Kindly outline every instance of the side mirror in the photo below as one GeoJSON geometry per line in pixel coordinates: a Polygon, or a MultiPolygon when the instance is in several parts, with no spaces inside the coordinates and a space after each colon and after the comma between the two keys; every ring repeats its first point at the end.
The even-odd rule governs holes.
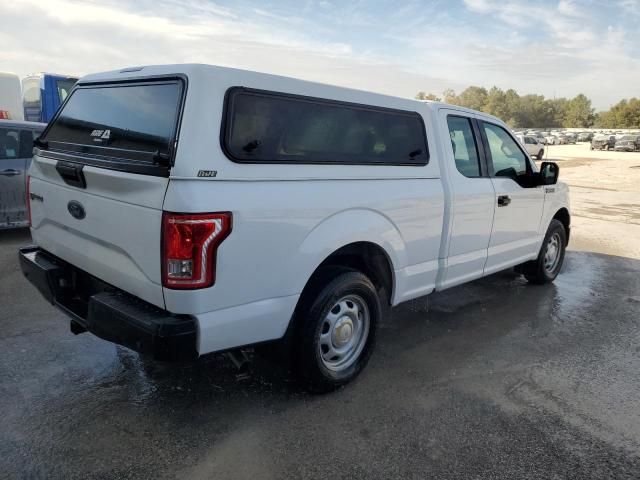
{"type": "Polygon", "coordinates": [[[559,166],[554,162],[542,162],[539,174],[540,176],[540,185],[551,185],[556,184],[558,179],[559,173],[559,166]]]}

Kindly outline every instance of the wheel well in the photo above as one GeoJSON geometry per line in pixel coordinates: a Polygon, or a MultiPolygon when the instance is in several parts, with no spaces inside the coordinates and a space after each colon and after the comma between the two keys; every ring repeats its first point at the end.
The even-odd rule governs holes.
{"type": "Polygon", "coordinates": [[[383,298],[391,305],[393,289],[393,271],[390,260],[382,247],[373,243],[367,242],[357,242],[342,247],[334,252],[321,263],[314,272],[307,284],[311,284],[313,279],[323,270],[327,267],[341,267],[348,268],[359,271],[367,276],[375,286],[378,291],[383,290],[383,298]]]}
{"type": "Polygon", "coordinates": [[[565,229],[567,240],[567,244],[569,243],[570,229],[570,214],[566,208],[562,208],[554,215],[553,219],[559,220],[563,225],[565,229]]]}

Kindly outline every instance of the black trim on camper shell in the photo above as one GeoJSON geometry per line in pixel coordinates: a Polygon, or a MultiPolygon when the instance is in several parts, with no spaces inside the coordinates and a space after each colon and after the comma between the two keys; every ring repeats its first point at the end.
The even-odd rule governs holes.
{"type": "Polygon", "coordinates": [[[66,152],[54,152],[35,147],[33,153],[39,157],[52,159],[80,167],[85,166],[91,166],[105,169],[137,174],[162,177],[169,177],[169,167],[150,164],[146,162],[137,162],[133,160],[124,161],[107,157],[102,157],[97,155],[81,154],[82,155],[66,152]]]}
{"type": "MultiPolygon", "coordinates": [[[[165,75],[142,76],[134,78],[118,80],[84,81],[78,81],[38,139],[46,139],[46,135],[61,113],[74,92],[79,89],[101,87],[116,87],[124,85],[145,85],[169,82],[179,82],[181,86],[180,98],[177,109],[173,137],[170,142],[170,154],[167,165],[156,164],[146,161],[138,161],[131,159],[122,159],[94,153],[58,150],[52,150],[48,147],[44,148],[38,145],[34,145],[34,155],[76,164],[132,173],[153,176],[168,177],[170,168],[175,165],[175,159],[181,128],[188,88],[188,77],[184,74],[169,74],[165,75]]],[[[149,155],[148,151],[142,154],[149,155]]]]}
{"type": "Polygon", "coordinates": [[[236,163],[247,164],[275,164],[298,165],[355,165],[378,166],[406,166],[421,167],[429,164],[430,156],[428,141],[424,119],[418,112],[371,105],[289,93],[258,89],[240,86],[234,86],[227,89],[224,98],[223,110],[220,134],[220,142],[222,150],[228,159],[236,163]],[[238,92],[269,97],[292,99],[312,103],[350,108],[381,113],[391,113],[419,119],[423,134],[425,157],[419,161],[415,162],[402,161],[394,162],[386,161],[382,162],[356,160],[352,161],[346,160],[286,160],[280,159],[262,160],[242,158],[233,154],[227,142],[230,131],[231,116],[233,112],[231,105],[232,95],[238,92]]]}

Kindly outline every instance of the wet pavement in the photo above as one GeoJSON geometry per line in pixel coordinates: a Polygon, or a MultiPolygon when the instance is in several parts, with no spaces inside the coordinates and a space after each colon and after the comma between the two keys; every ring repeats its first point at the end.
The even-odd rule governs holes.
{"type": "Polygon", "coordinates": [[[0,232],[0,327],[0,478],[218,478],[445,478],[636,479],[640,477],[640,260],[602,254],[570,251],[556,284],[531,287],[513,272],[505,272],[393,309],[381,328],[379,345],[367,369],[356,382],[330,395],[312,396],[303,392],[276,363],[256,356],[248,378],[239,377],[229,359],[218,356],[183,365],[157,364],[87,334],[75,336],[69,332],[67,319],[41,298],[20,274],[15,249],[28,241],[28,232],[0,232]]]}

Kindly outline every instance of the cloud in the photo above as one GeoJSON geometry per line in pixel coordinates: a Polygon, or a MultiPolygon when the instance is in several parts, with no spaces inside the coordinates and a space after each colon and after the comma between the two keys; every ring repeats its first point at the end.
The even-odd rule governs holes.
{"type": "Polygon", "coordinates": [[[75,0],[22,0],[18,2],[0,4],[0,15],[5,26],[0,33],[7,66],[23,76],[34,71],[51,71],[77,75],[141,64],[197,62],[239,67],[398,95],[413,96],[420,88],[432,88],[438,91],[444,90],[451,82],[407,72],[402,73],[402,83],[397,81],[403,68],[401,64],[360,49],[356,52],[349,42],[328,40],[324,28],[312,26],[308,16],[282,15],[251,7],[240,13],[199,0],[177,0],[137,1],[133,11],[129,2],[114,0],[91,2],[75,0]],[[318,34],[317,40],[305,33],[312,29],[318,34]]]}
{"type": "MultiPolygon", "coordinates": [[[[637,95],[637,86],[640,81],[640,62],[637,55],[638,44],[636,38],[630,41],[624,27],[620,26],[602,25],[601,18],[619,22],[625,20],[615,16],[626,11],[597,4],[582,4],[569,0],[561,0],[554,4],[536,3],[517,0],[465,0],[465,5],[470,12],[497,20],[507,28],[528,32],[528,35],[518,36],[519,49],[515,52],[507,39],[499,44],[487,46],[480,44],[473,49],[478,67],[487,73],[487,77],[492,78],[489,71],[501,72],[506,78],[517,79],[517,88],[522,91],[542,92],[547,95],[572,96],[579,92],[583,92],[593,99],[597,108],[604,109],[621,98],[637,95]],[[518,53],[522,58],[516,60],[518,53]]],[[[633,0],[622,0],[618,6],[624,4],[628,12],[640,7],[640,2],[633,0]]]]}
{"type": "Polygon", "coordinates": [[[575,2],[571,0],[560,0],[558,4],[558,9],[559,13],[570,16],[580,17],[583,16],[583,12],[575,2]]]}
{"type": "MultiPolygon", "coordinates": [[[[626,25],[610,14],[593,15],[594,6],[567,0],[539,3],[520,0],[467,0],[455,5],[448,1],[409,0],[401,5],[320,0],[268,3],[251,0],[238,0],[227,7],[208,0],[56,0],[15,0],[0,3],[3,26],[0,37],[3,47],[3,69],[13,70],[23,76],[36,70],[80,74],[144,64],[198,62],[239,67],[404,96],[423,90],[439,94],[447,87],[459,90],[470,84],[514,88],[518,91],[573,96],[581,91],[590,96],[601,109],[623,97],[635,94],[640,77],[636,38],[628,34],[636,23],[626,25]],[[599,23],[605,17],[612,25],[599,23]]],[[[638,3],[622,0],[627,6],[638,3]]]]}
{"type": "Polygon", "coordinates": [[[488,0],[464,0],[465,5],[470,9],[477,12],[483,13],[487,13],[491,12],[494,8],[493,3],[488,0]]]}
{"type": "Polygon", "coordinates": [[[617,4],[622,11],[626,14],[630,14],[636,16],[640,16],[640,0],[620,0],[617,4]]]}

